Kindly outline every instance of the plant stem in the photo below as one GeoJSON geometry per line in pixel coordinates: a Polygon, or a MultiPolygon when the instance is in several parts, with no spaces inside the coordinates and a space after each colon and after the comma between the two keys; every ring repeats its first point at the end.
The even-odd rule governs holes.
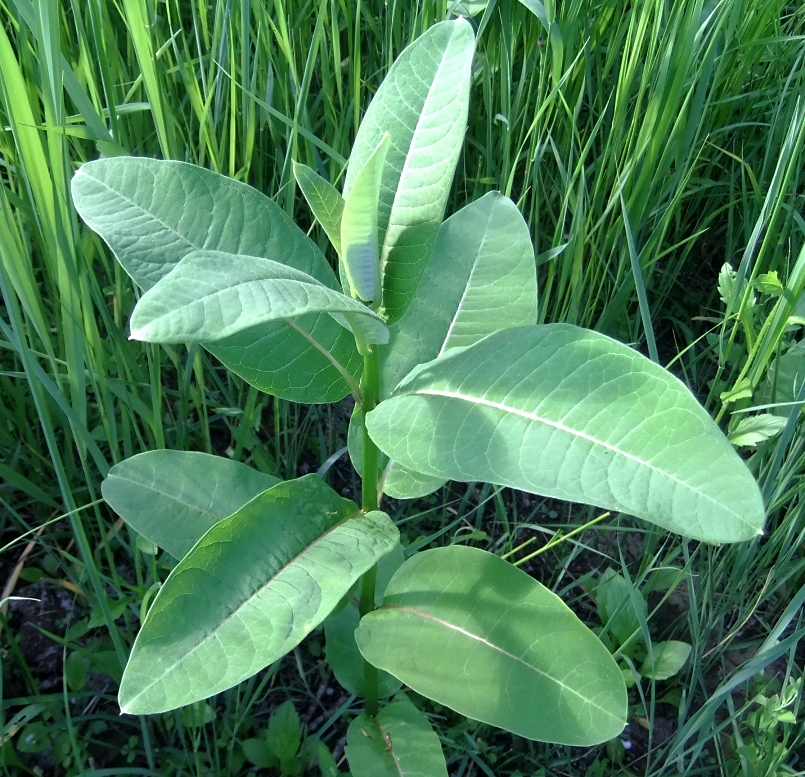
{"type": "MultiPolygon", "coordinates": [[[[362,492],[362,508],[364,512],[370,512],[379,509],[378,490],[378,465],[379,455],[378,448],[368,435],[365,423],[363,433],[363,469],[362,492]]],[[[364,417],[378,404],[379,392],[379,363],[375,345],[364,357],[363,408],[364,417]]]]}
{"type": "MultiPolygon", "coordinates": [[[[378,669],[373,665],[364,659],[364,695],[367,715],[374,717],[378,714],[378,669]]],[[[374,609],[376,570],[376,565],[364,574],[361,582],[360,603],[359,609],[361,617],[374,609]]]]}
{"type": "MultiPolygon", "coordinates": [[[[369,436],[364,423],[363,436],[363,469],[362,492],[362,510],[367,513],[379,509],[378,490],[378,467],[379,453],[377,447],[369,436]]],[[[364,356],[363,391],[363,401],[362,409],[365,415],[377,405],[379,397],[379,363],[375,347],[371,347],[364,356]]],[[[378,669],[368,662],[364,661],[364,677],[366,712],[371,716],[375,716],[378,711],[378,669]]],[[[375,608],[376,565],[364,574],[361,583],[359,609],[361,618],[375,608]]]]}

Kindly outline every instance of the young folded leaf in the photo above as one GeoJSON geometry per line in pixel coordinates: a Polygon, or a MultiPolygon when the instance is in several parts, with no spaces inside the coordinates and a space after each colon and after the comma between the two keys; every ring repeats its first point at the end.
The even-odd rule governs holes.
{"type": "Polygon", "coordinates": [[[351,190],[345,199],[341,221],[341,256],[352,296],[367,302],[380,303],[381,289],[377,226],[377,211],[382,173],[391,138],[385,134],[357,176],[351,190]]]}
{"type": "Polygon", "coordinates": [[[346,172],[344,192],[347,197],[358,175],[386,132],[391,135],[392,141],[383,173],[378,212],[378,226],[384,311],[392,324],[405,312],[415,292],[442,219],[453,176],[465,135],[475,42],[473,28],[465,18],[436,24],[405,49],[395,61],[375,95],[359,128],[346,172]]]}
{"type": "Polygon", "coordinates": [[[163,343],[214,342],[267,322],[290,319],[310,313],[344,314],[363,339],[370,343],[385,343],[388,339],[388,331],[381,319],[364,305],[324,285],[311,276],[280,263],[265,258],[230,254],[216,251],[196,251],[188,255],[166,276],[144,294],[136,306],[131,319],[132,339],[163,343]]]}
{"type": "Polygon", "coordinates": [[[464,481],[485,481],[548,496],[629,513],[683,535],[710,542],[735,542],[759,536],[764,518],[764,505],[755,479],[714,422],[681,381],[634,350],[602,334],[567,325],[557,324],[517,328],[496,333],[469,347],[456,350],[414,370],[387,399],[365,416],[369,435],[385,454],[420,473],[464,481]]]}
{"type": "Polygon", "coordinates": [[[341,194],[326,180],[320,176],[311,168],[303,164],[294,162],[293,167],[294,176],[314,216],[318,220],[336,251],[341,256],[341,223],[344,206],[344,200],[341,194]]]}

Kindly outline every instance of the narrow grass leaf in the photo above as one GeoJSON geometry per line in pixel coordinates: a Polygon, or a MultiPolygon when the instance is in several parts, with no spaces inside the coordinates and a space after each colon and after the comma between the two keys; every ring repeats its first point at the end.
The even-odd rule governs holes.
{"type": "Polygon", "coordinates": [[[414,690],[471,718],[486,722],[531,739],[584,747],[619,735],[626,720],[626,691],[620,670],[605,647],[556,595],[496,555],[463,545],[420,552],[406,562],[390,582],[381,608],[363,617],[355,638],[367,661],[397,677],[414,690]]]}
{"type": "Polygon", "coordinates": [[[388,516],[380,512],[360,513],[354,503],[340,497],[314,474],[279,484],[258,496],[233,515],[215,524],[173,571],[155,599],[136,640],[120,688],[119,700],[123,713],[148,714],[173,709],[209,697],[248,678],[292,649],[329,614],[358,578],[396,545],[400,535],[388,516]]]}
{"type": "Polygon", "coordinates": [[[109,505],[137,532],[178,559],[183,558],[212,525],[234,513],[254,497],[278,483],[278,478],[258,471],[241,463],[222,457],[199,452],[160,450],[138,454],[112,467],[102,485],[102,495],[109,505]]]}
{"type": "Polygon", "coordinates": [[[399,385],[395,393],[366,416],[369,435],[389,457],[418,472],[463,481],[486,481],[552,497],[590,504],[635,515],[669,530],[709,542],[736,542],[760,535],[765,510],[755,479],[707,413],[680,380],[630,348],[599,333],[559,324],[510,329],[490,336],[475,345],[446,355],[417,369],[399,385]]]}

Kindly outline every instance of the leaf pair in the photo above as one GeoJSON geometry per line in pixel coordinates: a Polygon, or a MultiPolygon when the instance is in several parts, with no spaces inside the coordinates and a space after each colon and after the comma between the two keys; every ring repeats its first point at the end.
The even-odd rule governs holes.
{"type": "Polygon", "coordinates": [[[401,53],[376,93],[359,128],[346,171],[343,197],[326,181],[305,165],[294,165],[296,179],[311,208],[342,259],[344,285],[362,300],[379,302],[378,283],[382,285],[382,315],[392,324],[403,316],[414,297],[441,223],[465,132],[475,41],[473,30],[464,19],[435,25],[401,53]]]}
{"type": "MultiPolygon", "coordinates": [[[[388,346],[380,351],[380,395],[384,400],[408,373],[420,364],[436,358],[452,348],[471,345],[489,334],[508,328],[535,323],[537,315],[537,288],[534,254],[528,227],[514,204],[497,192],[492,192],[462,209],[442,224],[415,296],[404,316],[391,327],[388,346]]],[[[382,484],[384,493],[396,498],[411,498],[428,494],[443,484],[445,478],[425,475],[396,462],[383,462],[382,484]]],[[[350,425],[350,453],[354,466],[361,472],[361,433],[363,414],[357,409],[350,425]]]]}
{"type": "MultiPolygon", "coordinates": [[[[288,288],[304,281],[304,291],[314,288],[307,275],[333,294],[340,294],[336,277],[320,251],[272,200],[251,187],[190,164],[137,158],[112,158],[87,163],[80,168],[72,180],[73,201],[80,215],[110,246],[121,265],[141,288],[148,291],[164,278],[188,255],[197,254],[186,268],[193,276],[193,262],[237,268],[236,256],[244,262],[261,258],[307,276],[275,277],[273,281],[288,288]]],[[[295,286],[294,297],[283,300],[285,310],[309,311],[291,320],[282,317],[230,334],[207,346],[224,364],[254,386],[281,397],[302,402],[327,402],[339,400],[356,387],[363,364],[352,333],[327,312],[317,312],[315,306],[296,308],[293,302],[302,300],[301,287],[295,286]]],[[[217,321],[234,321],[242,301],[245,314],[253,314],[249,304],[251,291],[230,293],[228,303],[210,300],[208,310],[217,321]]],[[[188,317],[188,323],[199,322],[198,310],[188,317]]],[[[325,293],[318,287],[313,290],[320,300],[325,293]]]]}

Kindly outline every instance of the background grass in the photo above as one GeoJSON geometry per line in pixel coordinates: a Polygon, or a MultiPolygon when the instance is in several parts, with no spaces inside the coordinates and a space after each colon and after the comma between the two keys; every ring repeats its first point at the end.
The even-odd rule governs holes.
{"type": "MultiPolygon", "coordinates": [[[[468,133],[448,212],[496,187],[517,201],[531,228],[540,262],[540,319],[592,326],[634,344],[681,375],[727,428],[747,416],[774,412],[787,419],[783,432],[746,451],[770,506],[766,537],[740,546],[710,549],[612,518],[573,534],[598,515],[484,486],[448,489],[426,503],[390,505],[404,532],[416,543],[464,541],[507,554],[573,602],[592,626],[600,626],[588,585],[607,566],[623,574],[650,605],[644,633],[692,642],[694,654],[679,677],[633,688],[632,747],[577,751],[522,742],[441,712],[452,774],[782,774],[803,769],[801,729],[790,722],[800,711],[805,585],[805,442],[800,421],[805,358],[798,349],[805,273],[802,152],[805,135],[805,7],[779,0],[640,0],[566,0],[560,3],[494,1],[475,5],[478,41],[468,133]],[[728,261],[736,274],[719,292],[719,270],[728,261]],[[666,570],[680,570],[669,590],[666,570]]],[[[115,690],[141,611],[165,570],[100,501],[99,485],[112,463],[149,448],[184,448],[221,453],[288,478],[329,461],[345,443],[345,408],[300,407],[262,395],[224,372],[200,349],[157,348],[126,340],[135,291],[99,239],[79,222],[69,198],[69,180],[78,165],[99,155],[132,154],[191,161],[248,182],[275,197],[306,228],[312,225],[291,176],[291,161],[304,161],[337,183],[365,107],[394,58],[408,42],[458,7],[452,2],[329,0],[159,0],[0,0],[0,517],[4,595],[39,597],[40,602],[4,604],[0,736],[4,773],[127,774],[235,774],[243,764],[243,745],[290,693],[309,729],[340,756],[344,707],[319,698],[331,685],[305,649],[219,699],[214,721],[182,712],[148,719],[116,718],[115,690]],[[45,637],[21,625],[37,608],[45,637]],[[56,647],[46,663],[36,657],[45,644],[56,647]]],[[[336,462],[330,477],[352,484],[336,462]]]]}

